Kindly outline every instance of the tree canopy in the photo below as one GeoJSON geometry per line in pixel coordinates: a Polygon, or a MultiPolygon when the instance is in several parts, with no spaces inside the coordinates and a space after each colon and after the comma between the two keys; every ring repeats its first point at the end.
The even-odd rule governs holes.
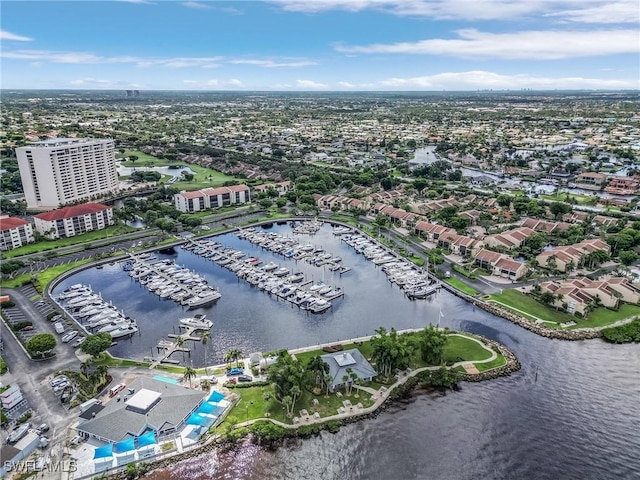
{"type": "Polygon", "coordinates": [[[30,338],[25,345],[28,352],[35,356],[44,356],[44,354],[54,349],[57,343],[55,338],[53,334],[49,333],[40,333],[42,334],[37,334],[30,338]]]}
{"type": "Polygon", "coordinates": [[[93,335],[89,335],[86,339],[82,344],[80,348],[82,352],[86,353],[94,357],[98,357],[102,352],[106,350],[111,346],[112,340],[111,335],[107,332],[102,332],[93,335]]]}

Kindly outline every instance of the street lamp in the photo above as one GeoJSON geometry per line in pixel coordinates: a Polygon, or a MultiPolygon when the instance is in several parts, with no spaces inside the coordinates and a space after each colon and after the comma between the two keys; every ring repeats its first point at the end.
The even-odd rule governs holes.
{"type": "Polygon", "coordinates": [[[249,407],[253,405],[254,402],[252,401],[248,403],[247,402],[246,409],[246,422],[248,422],[248,413],[249,407]]]}

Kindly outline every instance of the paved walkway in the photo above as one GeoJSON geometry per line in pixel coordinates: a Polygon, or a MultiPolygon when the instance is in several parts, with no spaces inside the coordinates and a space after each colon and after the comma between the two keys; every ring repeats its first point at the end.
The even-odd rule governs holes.
{"type": "MultiPolygon", "coordinates": [[[[302,425],[317,424],[369,414],[377,410],[387,399],[392,391],[404,384],[411,378],[424,371],[430,370],[431,371],[438,370],[441,366],[430,366],[420,368],[413,370],[407,370],[399,373],[397,381],[388,387],[382,387],[378,390],[368,387],[354,385],[355,388],[371,394],[374,401],[373,405],[361,408],[356,405],[344,407],[344,412],[329,416],[321,417],[316,417],[312,414],[299,419],[299,423],[290,424],[268,417],[263,417],[249,420],[238,424],[238,426],[248,426],[254,423],[262,421],[269,421],[284,428],[293,429],[297,428],[302,425]]],[[[484,349],[491,353],[489,357],[483,360],[473,361],[465,361],[457,362],[446,368],[452,369],[458,366],[472,365],[491,362],[497,358],[497,353],[478,339],[462,334],[449,334],[449,335],[462,337],[476,342],[484,349]]],[[[345,400],[352,398],[348,396],[345,400]]]]}

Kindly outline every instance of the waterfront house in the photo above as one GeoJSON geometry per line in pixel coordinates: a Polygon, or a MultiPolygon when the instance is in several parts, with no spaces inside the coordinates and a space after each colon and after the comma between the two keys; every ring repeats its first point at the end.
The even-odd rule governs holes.
{"type": "Polygon", "coordinates": [[[549,292],[555,295],[553,306],[565,308],[570,313],[578,312],[584,315],[597,304],[609,308],[618,309],[620,301],[633,304],[640,302],[640,290],[626,278],[606,276],[594,281],[586,277],[564,280],[548,281],[540,284],[540,292],[549,292]]]}
{"type": "MultiPolygon", "coordinates": [[[[349,376],[350,372],[356,375],[359,380],[364,381],[370,381],[377,376],[377,372],[366,359],[358,349],[352,349],[333,353],[325,354],[321,356],[322,360],[329,366],[329,374],[332,379],[331,389],[335,391],[346,384],[345,376],[349,376]]],[[[349,382],[354,381],[350,378],[349,382]]]]}

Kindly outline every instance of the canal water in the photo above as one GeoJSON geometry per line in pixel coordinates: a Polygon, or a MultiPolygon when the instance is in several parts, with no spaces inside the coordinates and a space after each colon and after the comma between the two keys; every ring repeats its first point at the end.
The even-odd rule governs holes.
{"type": "MultiPolygon", "coordinates": [[[[220,287],[224,297],[206,313],[215,321],[211,339],[218,344],[209,354],[217,359],[229,347],[251,351],[308,344],[370,333],[380,325],[406,329],[437,320],[440,308],[443,312],[442,325],[483,335],[503,343],[517,355],[522,363],[522,370],[509,377],[475,384],[463,383],[459,391],[447,393],[417,392],[407,402],[394,404],[375,418],[342,427],[337,434],[324,433],[314,438],[290,442],[273,451],[249,444],[227,453],[203,455],[146,476],[152,480],[189,479],[469,479],[640,479],[640,345],[611,345],[599,340],[572,342],[545,339],[480,310],[452,296],[441,293],[431,302],[409,302],[396,287],[389,285],[379,270],[325,230],[308,240],[342,256],[353,271],[336,280],[348,293],[325,315],[311,316],[237,282],[235,276],[185,252],[178,252],[179,262],[196,262],[220,287]]],[[[147,320],[152,327],[143,328],[142,337],[115,347],[143,355],[149,329],[156,325],[170,326],[183,313],[168,304],[151,297],[116,268],[110,271],[90,270],[83,274],[128,309],[140,304],[156,307],[147,320]],[[171,314],[171,320],[160,318],[171,314]]],[[[221,241],[249,252],[248,243],[226,235],[221,241]]],[[[270,256],[257,249],[254,254],[267,260],[270,256]]],[[[322,270],[310,268],[317,279],[322,270]]],[[[79,275],[66,283],[78,283],[79,275]]],[[[287,232],[289,227],[278,227],[278,231],[287,232]]]]}

